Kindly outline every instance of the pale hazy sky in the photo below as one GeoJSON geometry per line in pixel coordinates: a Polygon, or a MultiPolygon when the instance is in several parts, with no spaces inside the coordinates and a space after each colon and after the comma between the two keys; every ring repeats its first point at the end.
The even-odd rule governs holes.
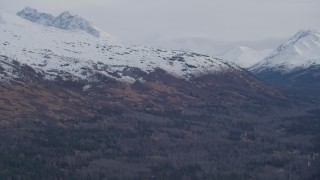
{"type": "Polygon", "coordinates": [[[183,48],[188,48],[198,50],[211,51],[215,53],[222,51],[231,46],[237,44],[252,46],[259,48],[271,48],[277,45],[286,38],[291,36],[301,29],[313,29],[320,30],[320,0],[49,0],[0,0],[0,8],[11,12],[15,12],[27,6],[38,9],[41,12],[47,12],[56,15],[61,12],[67,10],[71,12],[85,17],[96,24],[100,28],[126,41],[156,46],[161,46],[178,49],[183,48]]]}

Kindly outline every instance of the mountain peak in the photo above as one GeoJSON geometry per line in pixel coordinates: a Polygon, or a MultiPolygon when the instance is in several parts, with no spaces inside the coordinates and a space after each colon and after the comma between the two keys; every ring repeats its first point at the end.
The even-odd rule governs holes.
{"type": "Polygon", "coordinates": [[[291,45],[289,44],[294,44],[298,41],[308,37],[310,37],[310,38],[318,40],[317,37],[318,35],[319,37],[319,33],[315,30],[309,29],[305,29],[307,30],[301,30],[297,33],[284,44],[286,44],[291,45]]]}
{"type": "Polygon", "coordinates": [[[25,8],[18,12],[18,14],[38,14],[38,11],[35,9],[29,7],[25,7],[25,8]]]}
{"type": "Polygon", "coordinates": [[[236,46],[235,49],[238,49],[242,51],[243,52],[250,50],[253,50],[251,48],[244,46],[238,45],[240,46],[236,46]]]}
{"type": "Polygon", "coordinates": [[[93,27],[93,26],[90,22],[85,19],[81,17],[76,15],[72,15],[70,12],[66,11],[63,12],[57,16],[56,17],[50,14],[46,13],[40,13],[35,9],[28,7],[27,7],[17,13],[17,15],[29,21],[47,26],[52,26],[60,29],[69,30],[79,30],[84,31],[96,37],[100,37],[100,31],[99,31],[93,27]]]}
{"type": "Polygon", "coordinates": [[[280,71],[284,71],[288,72],[294,70],[298,68],[305,68],[315,64],[320,64],[320,35],[317,31],[313,30],[301,30],[293,36],[276,49],[272,54],[259,63],[250,68],[253,71],[262,71],[265,69],[279,69],[280,71]]]}
{"type": "Polygon", "coordinates": [[[225,53],[219,56],[223,59],[225,59],[236,64],[240,66],[240,67],[247,68],[251,66],[264,58],[272,52],[268,49],[264,50],[256,50],[249,47],[239,45],[234,47],[225,53]]]}
{"type": "Polygon", "coordinates": [[[70,12],[69,11],[65,11],[63,12],[58,16],[64,17],[68,17],[72,16],[70,12]]]}
{"type": "Polygon", "coordinates": [[[313,41],[319,41],[320,34],[315,30],[308,29],[306,30],[301,30],[292,37],[287,41],[286,42],[276,49],[275,53],[270,57],[272,57],[280,53],[288,48],[288,47],[293,46],[299,42],[304,40],[305,39],[308,41],[312,40],[313,41]],[[305,38],[310,38],[309,40],[308,40],[305,38]]]}
{"type": "Polygon", "coordinates": [[[301,30],[297,33],[296,33],[295,37],[301,38],[304,37],[316,34],[320,34],[315,30],[311,29],[304,29],[302,30],[301,30]]]}

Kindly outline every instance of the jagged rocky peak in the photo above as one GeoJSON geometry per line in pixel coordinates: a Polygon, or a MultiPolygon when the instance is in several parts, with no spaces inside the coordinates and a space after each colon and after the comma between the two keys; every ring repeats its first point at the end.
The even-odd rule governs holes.
{"type": "Polygon", "coordinates": [[[93,26],[89,21],[79,16],[70,14],[68,11],[63,12],[57,16],[56,17],[50,14],[46,13],[40,13],[35,9],[28,7],[27,7],[17,13],[17,15],[27,20],[40,24],[48,26],[52,26],[60,29],[69,30],[81,30],[86,32],[96,37],[100,37],[100,32],[96,29],[93,26]]]}
{"type": "Polygon", "coordinates": [[[17,15],[27,20],[37,23],[49,26],[51,21],[54,19],[54,18],[55,17],[50,14],[44,13],[40,13],[35,9],[28,7],[25,8],[17,13],[17,15]]]}

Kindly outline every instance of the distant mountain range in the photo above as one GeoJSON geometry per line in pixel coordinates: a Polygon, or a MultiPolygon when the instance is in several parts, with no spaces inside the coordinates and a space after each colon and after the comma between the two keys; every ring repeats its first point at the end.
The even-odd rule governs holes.
{"type": "Polygon", "coordinates": [[[256,50],[248,47],[242,46],[236,46],[225,53],[219,56],[220,58],[225,59],[238,65],[241,67],[246,68],[248,68],[264,59],[266,57],[273,51],[269,49],[263,50],[256,50]]]}
{"type": "Polygon", "coordinates": [[[267,50],[258,51],[251,48],[241,46],[237,46],[221,55],[219,57],[247,69],[261,79],[279,88],[292,92],[302,94],[306,94],[314,96],[320,96],[318,92],[320,85],[320,33],[314,30],[301,30],[273,51],[267,50]]]}

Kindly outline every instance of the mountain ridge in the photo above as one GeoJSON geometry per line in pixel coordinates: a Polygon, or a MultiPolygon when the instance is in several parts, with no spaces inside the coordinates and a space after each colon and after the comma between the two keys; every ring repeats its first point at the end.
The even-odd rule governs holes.
{"type": "Polygon", "coordinates": [[[316,64],[320,64],[320,35],[317,31],[313,30],[301,30],[281,45],[267,57],[265,59],[249,68],[253,72],[258,72],[266,70],[271,69],[278,71],[286,72],[295,71],[296,69],[307,68],[311,66],[316,64]]]}
{"type": "MultiPolygon", "coordinates": [[[[214,58],[196,53],[172,50],[165,50],[143,46],[132,45],[123,42],[111,37],[102,37],[97,38],[86,33],[70,31],[49,26],[43,26],[40,24],[26,21],[18,16],[8,14],[3,17],[7,23],[0,26],[0,30],[4,33],[0,34],[1,40],[0,49],[1,55],[6,56],[8,60],[17,60],[22,64],[30,65],[37,72],[43,74],[46,79],[55,79],[58,75],[65,79],[89,79],[97,74],[118,80],[132,83],[137,80],[142,80],[140,76],[125,72],[131,69],[138,68],[145,73],[149,73],[158,68],[163,69],[169,73],[178,77],[187,79],[205,74],[218,73],[230,70],[241,71],[238,67],[232,63],[228,63],[218,58],[214,58]]],[[[69,13],[62,13],[62,16],[69,16],[69,13]]],[[[36,11],[31,9],[32,12],[36,11]]]]}

